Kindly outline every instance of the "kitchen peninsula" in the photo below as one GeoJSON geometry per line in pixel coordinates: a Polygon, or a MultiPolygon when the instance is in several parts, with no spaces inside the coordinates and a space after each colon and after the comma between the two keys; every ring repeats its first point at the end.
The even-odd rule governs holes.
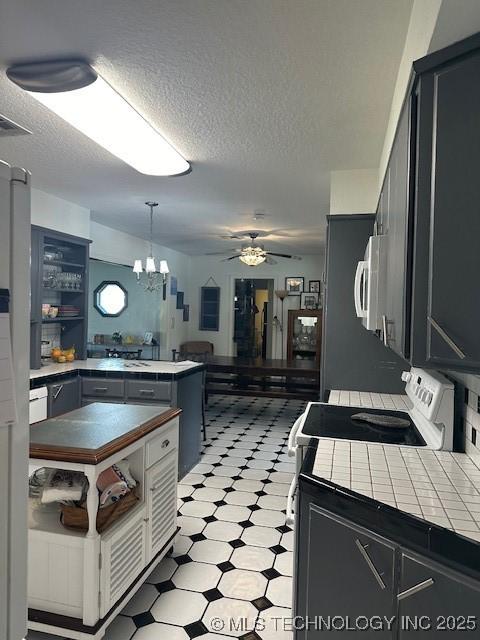
{"type": "MultiPolygon", "coordinates": [[[[37,568],[29,574],[28,598],[29,604],[29,628],[79,640],[101,640],[106,628],[172,546],[177,534],[177,488],[178,420],[181,411],[177,409],[104,403],[95,403],[55,418],[49,419],[30,427],[30,476],[40,469],[59,470],[64,483],[54,484],[55,491],[72,484],[65,481],[65,474],[76,474],[88,480],[85,502],[81,506],[67,508],[86,514],[84,527],[63,519],[66,510],[57,502],[48,502],[42,498],[30,497],[29,520],[29,566],[37,568]],[[118,519],[105,528],[100,527],[101,500],[99,493],[100,478],[121,466],[123,476],[132,478],[129,506],[120,510],[118,519]]],[[[126,495],[111,505],[117,508],[128,499],[126,495]]]]}
{"type": "Polygon", "coordinates": [[[202,428],[204,364],[191,362],[145,361],[134,361],[111,358],[81,360],[60,364],[52,363],[30,372],[30,389],[35,390],[45,387],[48,393],[47,406],[47,417],[52,418],[95,402],[101,402],[178,408],[182,410],[179,425],[179,477],[182,478],[199,461],[202,428]]]}

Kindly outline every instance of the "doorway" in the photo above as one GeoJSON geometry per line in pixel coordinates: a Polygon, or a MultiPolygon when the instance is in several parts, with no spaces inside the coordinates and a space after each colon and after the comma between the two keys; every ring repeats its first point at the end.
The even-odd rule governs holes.
{"type": "Polygon", "coordinates": [[[235,280],[234,309],[234,331],[233,338],[236,345],[236,356],[246,358],[256,358],[269,359],[272,355],[272,330],[274,283],[274,279],[253,279],[243,278],[235,280]]]}

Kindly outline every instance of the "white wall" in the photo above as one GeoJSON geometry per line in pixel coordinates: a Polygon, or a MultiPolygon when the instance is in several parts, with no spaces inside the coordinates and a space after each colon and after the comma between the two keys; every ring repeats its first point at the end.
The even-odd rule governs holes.
{"type": "MultiPolygon", "coordinates": [[[[149,252],[149,243],[144,240],[116,230],[92,221],[90,225],[90,237],[92,241],[90,252],[91,257],[106,261],[133,266],[134,260],[138,258],[145,258],[149,252]]],[[[180,344],[188,339],[189,323],[183,322],[183,310],[176,310],[176,297],[170,295],[170,285],[167,289],[167,297],[165,301],[161,300],[159,309],[160,325],[161,358],[170,360],[172,349],[178,349],[180,344]]],[[[160,245],[154,245],[154,254],[157,259],[167,259],[171,274],[177,277],[179,290],[185,290],[188,285],[188,278],[190,257],[181,253],[160,245]]],[[[147,303],[149,294],[145,293],[147,303]]]]}
{"type": "Polygon", "coordinates": [[[90,238],[90,210],[52,195],[36,189],[32,189],[31,194],[31,220],[33,224],[77,236],[86,238],[90,238]]]}
{"type": "MultiPolygon", "coordinates": [[[[379,182],[377,194],[379,194],[383,180],[395,134],[398,120],[410,78],[413,61],[424,56],[428,53],[441,5],[443,0],[414,0],[408,31],[398,73],[381,157],[379,169],[379,182]]],[[[458,4],[458,0],[454,0],[458,4]]]]}
{"type": "Polygon", "coordinates": [[[330,191],[330,214],[347,214],[370,213],[375,212],[377,203],[378,191],[378,169],[358,169],[356,170],[339,170],[331,172],[330,176],[331,180],[330,191]]]}
{"type": "MultiPolygon", "coordinates": [[[[184,301],[190,305],[189,340],[204,340],[214,343],[215,355],[234,355],[233,330],[233,310],[234,282],[235,278],[247,278],[274,279],[274,289],[285,289],[285,276],[305,276],[305,289],[309,280],[321,280],[324,268],[324,254],[303,256],[302,261],[298,261],[278,258],[278,265],[263,265],[254,268],[246,266],[238,260],[227,263],[221,262],[221,258],[212,256],[196,256],[191,258],[188,294],[184,301]],[[221,288],[220,301],[220,327],[218,332],[206,331],[199,331],[200,289],[205,284],[211,275],[221,288]]],[[[286,344],[287,316],[287,309],[299,308],[299,297],[290,296],[285,299],[284,306],[284,338],[286,344]]],[[[281,358],[281,333],[276,329],[272,347],[272,358],[281,358]]],[[[280,317],[281,313],[280,301],[275,297],[273,315],[280,317]]]]}

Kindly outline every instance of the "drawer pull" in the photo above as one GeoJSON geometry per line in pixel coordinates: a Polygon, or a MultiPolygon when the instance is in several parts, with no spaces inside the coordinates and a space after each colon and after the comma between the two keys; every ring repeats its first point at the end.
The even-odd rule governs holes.
{"type": "Polygon", "coordinates": [[[161,448],[167,448],[170,444],[170,440],[167,439],[162,442],[161,448]]]}
{"type": "Polygon", "coordinates": [[[62,384],[58,386],[53,394],[53,399],[56,400],[62,391],[64,387],[64,385],[62,384]]]}
{"type": "Polygon", "coordinates": [[[109,389],[106,387],[94,387],[94,391],[99,392],[105,392],[109,389]]]}
{"type": "Polygon", "coordinates": [[[382,590],[386,589],[386,586],[380,574],[376,568],[367,551],[368,545],[363,545],[359,539],[356,539],[355,541],[358,548],[369,568],[373,574],[379,585],[382,590]]]}
{"type": "Polygon", "coordinates": [[[140,393],[145,394],[153,395],[154,394],[154,390],[152,389],[140,389],[140,393]]]}
{"type": "Polygon", "coordinates": [[[146,523],[148,523],[150,519],[151,518],[147,517],[142,520],[146,523]]]}
{"type": "Polygon", "coordinates": [[[409,597],[427,588],[428,588],[434,584],[434,580],[431,578],[429,578],[424,581],[402,592],[397,595],[397,600],[400,601],[409,597]]]}

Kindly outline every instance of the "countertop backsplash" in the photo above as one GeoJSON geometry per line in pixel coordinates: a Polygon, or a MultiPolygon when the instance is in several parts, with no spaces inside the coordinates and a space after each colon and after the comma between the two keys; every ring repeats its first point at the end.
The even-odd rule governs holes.
{"type": "Polygon", "coordinates": [[[462,435],[465,451],[480,467],[480,376],[471,374],[466,374],[458,372],[449,372],[448,376],[453,379],[460,385],[459,394],[461,398],[462,435]]]}

